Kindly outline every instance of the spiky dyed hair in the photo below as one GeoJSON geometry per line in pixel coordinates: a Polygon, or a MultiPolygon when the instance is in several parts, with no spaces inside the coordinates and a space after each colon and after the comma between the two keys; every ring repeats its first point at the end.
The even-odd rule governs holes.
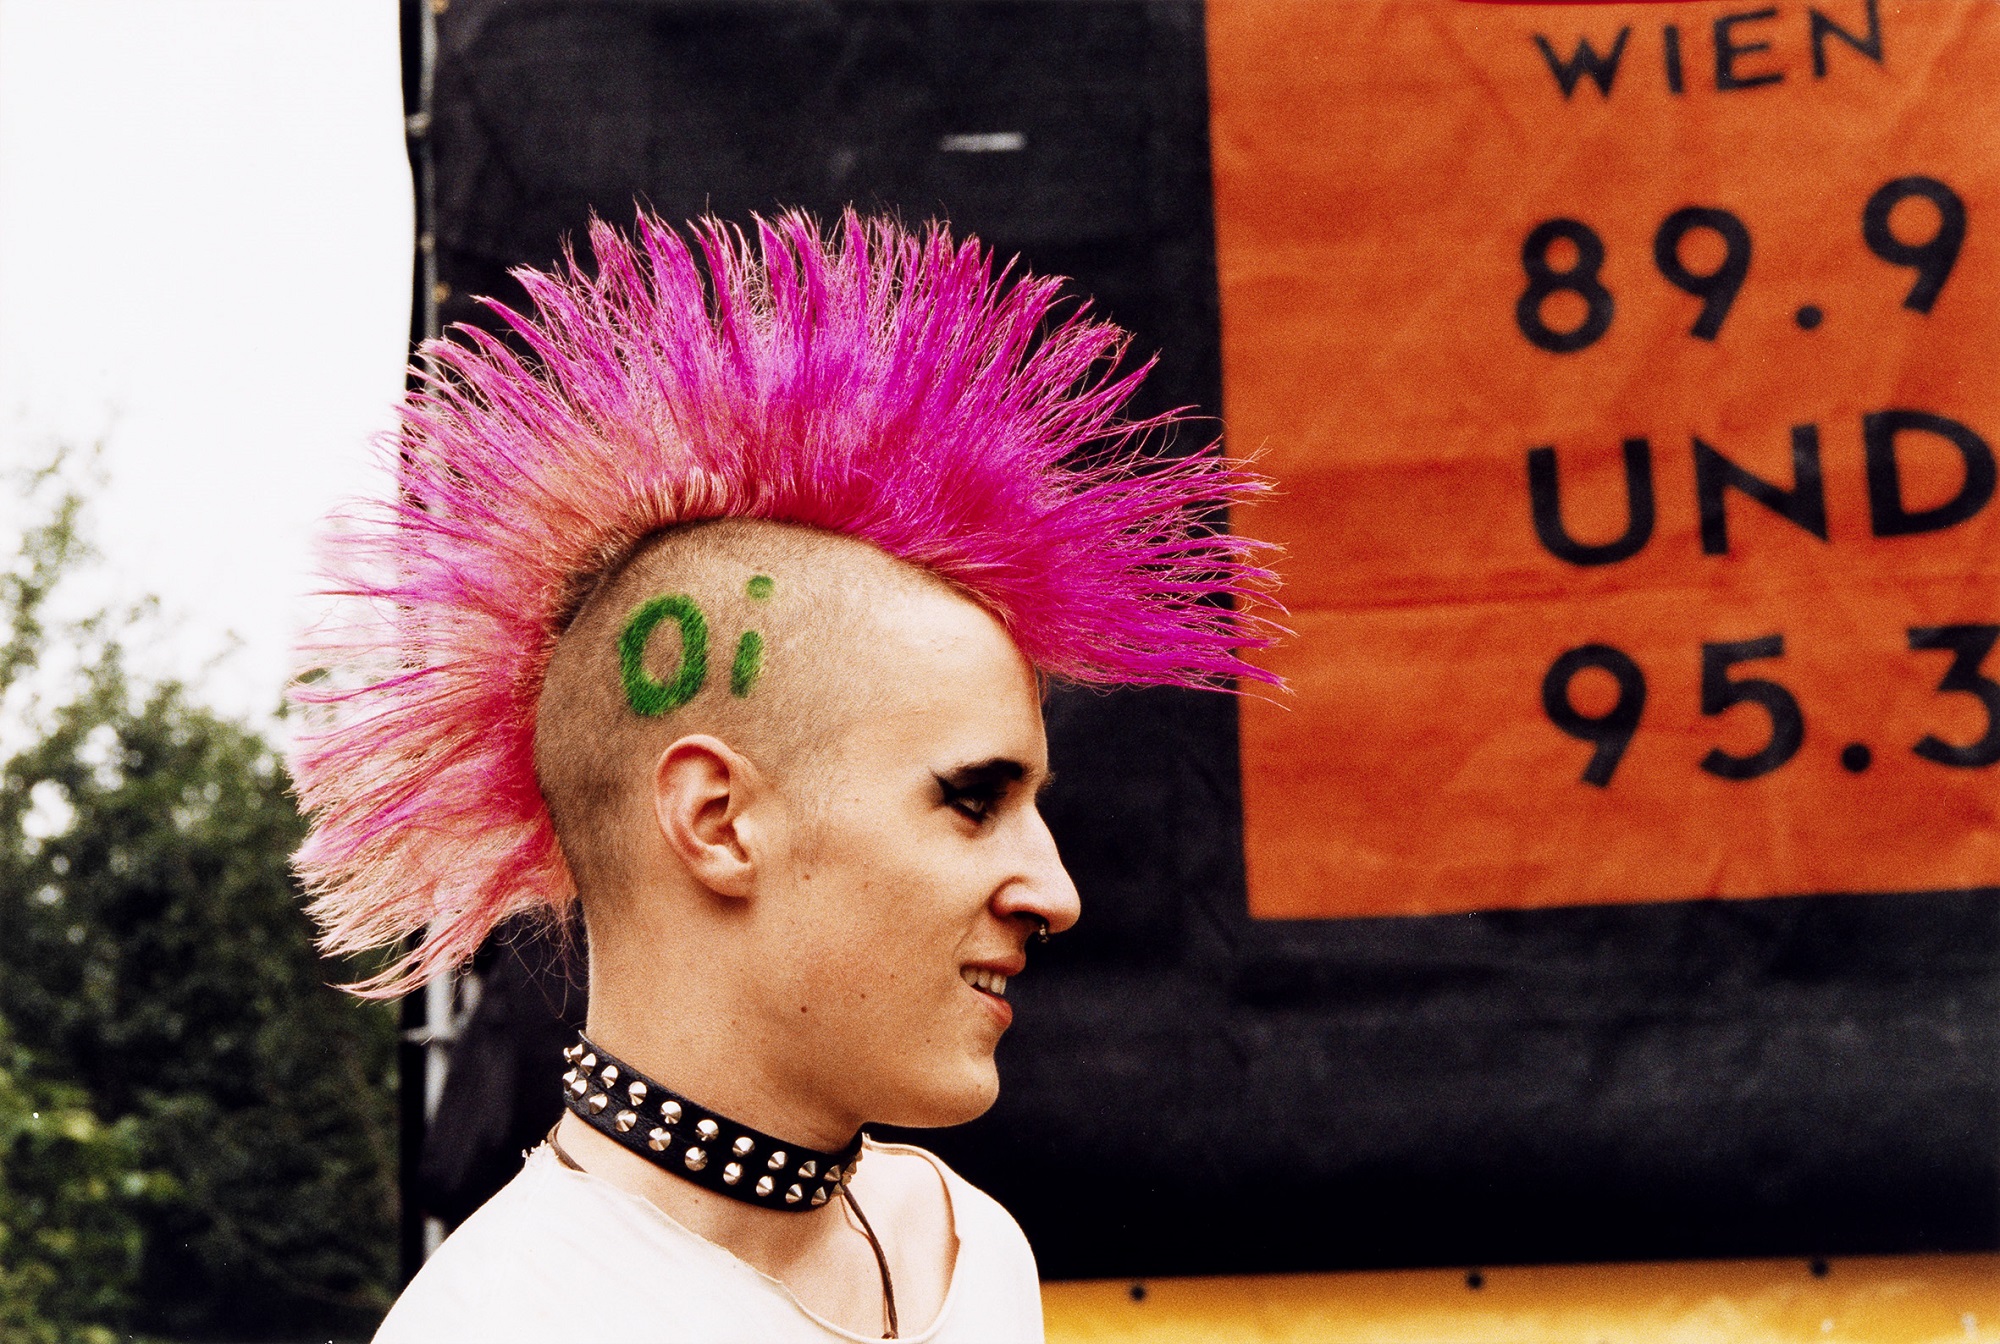
{"type": "Polygon", "coordinates": [[[1247,542],[1204,525],[1209,514],[1260,487],[1212,448],[1180,458],[1144,454],[1139,440],[1170,423],[1119,418],[1144,371],[1117,372],[1127,336],[1083,311],[1060,312],[1057,281],[996,273],[978,242],[848,214],[831,234],[800,213],[756,222],[753,237],[711,220],[691,226],[691,242],[642,213],[634,239],[593,220],[594,277],[568,255],[558,272],[516,271],[536,309],[532,317],[490,304],[528,353],[476,328],[431,344],[392,441],[399,498],[351,509],[328,541],[331,589],[367,613],[306,643],[306,665],[334,672],[294,688],[311,726],[297,736],[290,763],[312,830],[295,858],[329,951],[346,954],[423,937],[363,992],[397,993],[463,961],[508,914],[567,908],[576,895],[532,767],[537,703],[554,646],[587,588],[660,530],[699,520],[757,517],[854,537],[943,577],[991,609],[1040,671],[1070,682],[1216,686],[1269,676],[1236,653],[1269,642],[1269,623],[1232,605],[1268,580],[1247,542]]]}

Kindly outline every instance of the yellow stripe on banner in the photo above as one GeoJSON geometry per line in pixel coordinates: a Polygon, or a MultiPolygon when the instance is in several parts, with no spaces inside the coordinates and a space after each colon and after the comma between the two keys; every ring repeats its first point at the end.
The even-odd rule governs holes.
{"type": "Polygon", "coordinates": [[[1773,1260],[1502,1268],[1473,1272],[1415,1271],[1045,1283],[1043,1297],[1049,1344],[1548,1344],[2000,1344],[2000,1255],[1932,1255],[1819,1261],[1773,1260]]]}

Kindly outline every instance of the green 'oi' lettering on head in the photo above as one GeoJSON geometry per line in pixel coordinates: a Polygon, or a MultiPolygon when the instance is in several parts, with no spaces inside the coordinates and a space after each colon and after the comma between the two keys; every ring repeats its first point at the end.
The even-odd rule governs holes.
{"type": "Polygon", "coordinates": [[[630,707],[641,716],[657,717],[683,706],[700,691],[706,679],[708,663],[708,632],[706,620],[690,596],[677,594],[652,598],[634,609],[619,637],[621,683],[630,707]],[[678,664],[672,677],[664,683],[649,675],[644,665],[645,650],[656,627],[670,618],[679,625],[681,644],[678,664]]]}

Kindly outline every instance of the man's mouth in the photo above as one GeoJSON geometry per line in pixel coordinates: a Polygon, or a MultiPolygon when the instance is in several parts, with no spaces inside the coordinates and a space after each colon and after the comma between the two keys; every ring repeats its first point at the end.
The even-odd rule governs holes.
{"type": "Polygon", "coordinates": [[[968,966],[961,969],[961,977],[973,987],[1004,999],[1008,977],[993,971],[978,967],[968,966]]]}

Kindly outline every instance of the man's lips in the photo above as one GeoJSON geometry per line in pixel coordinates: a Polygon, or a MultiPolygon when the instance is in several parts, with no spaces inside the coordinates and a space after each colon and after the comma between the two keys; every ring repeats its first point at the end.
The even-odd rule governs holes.
{"type": "Polygon", "coordinates": [[[1017,955],[1012,958],[984,963],[969,963],[961,967],[961,977],[980,997],[997,1016],[1003,1028],[1011,1023],[1013,1012],[1004,997],[1008,979],[1025,969],[1025,957],[1017,955]]]}

